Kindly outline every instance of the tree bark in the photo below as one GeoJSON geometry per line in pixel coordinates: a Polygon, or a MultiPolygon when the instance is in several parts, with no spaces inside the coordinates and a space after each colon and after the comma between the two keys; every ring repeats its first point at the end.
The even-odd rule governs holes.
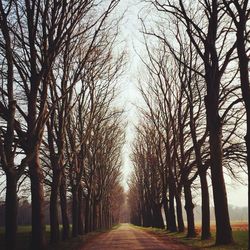
{"type": "Polygon", "coordinates": [[[34,249],[45,249],[46,242],[45,241],[45,233],[44,210],[44,200],[43,179],[43,175],[41,169],[39,155],[39,150],[37,150],[34,154],[34,156],[29,165],[30,177],[31,183],[31,187],[32,209],[32,235],[31,248],[34,249]]]}
{"type": "Polygon", "coordinates": [[[94,198],[90,199],[90,203],[89,216],[89,229],[91,233],[93,230],[93,199],[94,198]]]}
{"type": "Polygon", "coordinates": [[[172,232],[177,232],[176,219],[175,213],[174,200],[175,197],[174,192],[173,184],[171,182],[169,185],[169,209],[167,215],[167,221],[169,222],[169,226],[168,230],[172,232]]]}
{"type": "Polygon", "coordinates": [[[90,210],[89,212],[90,208],[90,206],[89,202],[90,204],[90,199],[89,195],[87,195],[85,205],[85,231],[86,235],[90,230],[89,225],[90,221],[89,223],[89,218],[90,210]]]}
{"type": "Polygon", "coordinates": [[[60,183],[61,176],[60,171],[53,171],[52,183],[50,199],[50,226],[51,230],[50,235],[50,240],[52,244],[56,244],[60,239],[59,221],[58,208],[58,197],[59,193],[60,183]]]}
{"type": "Polygon", "coordinates": [[[216,245],[229,244],[233,242],[232,234],[232,230],[230,224],[226,189],[224,179],[222,161],[222,147],[221,143],[222,131],[221,123],[218,111],[218,105],[217,100],[214,100],[215,96],[210,95],[207,99],[206,105],[207,111],[207,117],[209,130],[210,134],[209,139],[210,146],[211,166],[211,175],[213,190],[214,201],[216,222],[216,245]]]}
{"type": "Polygon", "coordinates": [[[72,237],[77,237],[78,235],[78,222],[79,208],[78,191],[78,187],[74,186],[73,188],[72,186],[72,237]]]}
{"type": "Polygon", "coordinates": [[[209,193],[207,180],[206,175],[206,170],[202,170],[204,171],[199,171],[200,180],[201,188],[202,206],[202,225],[201,240],[205,240],[211,238],[210,223],[210,208],[209,193]]]}
{"type": "Polygon", "coordinates": [[[12,250],[16,249],[17,231],[17,209],[18,205],[17,200],[17,178],[16,173],[12,172],[13,171],[9,171],[6,175],[6,191],[5,212],[5,233],[6,249],[12,250]]]}
{"type": "MultiPolygon", "coordinates": [[[[248,181],[248,218],[250,218],[250,163],[250,91],[249,68],[249,59],[247,55],[246,49],[245,38],[246,25],[247,21],[246,17],[247,13],[242,10],[240,12],[239,19],[240,17],[239,22],[237,26],[237,51],[239,59],[240,77],[241,83],[241,87],[243,99],[245,104],[246,112],[247,129],[245,137],[246,146],[247,150],[247,159],[248,181]]],[[[249,246],[250,249],[250,230],[248,230],[249,246]]],[[[250,220],[248,220],[248,228],[250,228],[250,220]]]]}
{"type": "Polygon", "coordinates": [[[211,164],[211,175],[213,191],[214,202],[216,222],[216,244],[218,245],[229,244],[233,242],[232,231],[230,224],[226,189],[224,180],[222,160],[223,159],[222,146],[222,122],[219,113],[219,101],[221,78],[225,70],[220,69],[218,53],[216,46],[218,27],[218,21],[219,5],[217,0],[213,0],[211,4],[212,10],[210,15],[208,28],[205,45],[204,59],[205,67],[205,78],[207,89],[207,95],[205,98],[205,102],[207,118],[207,125],[209,133],[210,156],[211,164]]]}
{"type": "Polygon", "coordinates": [[[93,205],[93,231],[97,230],[97,226],[98,216],[97,218],[98,214],[97,216],[97,210],[98,206],[97,208],[97,203],[95,199],[94,198],[93,205]]]}
{"type": "Polygon", "coordinates": [[[78,200],[79,204],[78,209],[78,233],[79,235],[83,235],[84,233],[83,216],[83,190],[81,186],[80,186],[78,190],[78,200]]]}
{"type": "Polygon", "coordinates": [[[168,229],[168,220],[167,216],[168,212],[168,203],[166,195],[166,193],[164,190],[163,195],[163,199],[162,200],[164,213],[166,221],[166,226],[168,229]]]}
{"type": "Polygon", "coordinates": [[[178,228],[178,232],[184,232],[184,221],[183,219],[182,204],[180,195],[177,191],[175,195],[176,204],[177,218],[178,228]]]}
{"type": "Polygon", "coordinates": [[[194,219],[194,212],[193,214],[194,205],[192,201],[192,197],[191,188],[189,183],[188,183],[184,185],[185,203],[185,208],[187,216],[187,237],[195,237],[196,235],[194,219]]]}
{"type": "Polygon", "coordinates": [[[62,231],[62,239],[65,240],[69,239],[70,230],[68,214],[68,206],[67,202],[66,187],[66,180],[64,174],[64,172],[61,179],[60,190],[60,198],[61,212],[63,228],[62,231]]]}
{"type": "Polygon", "coordinates": [[[157,204],[153,204],[153,218],[154,226],[157,228],[164,228],[164,224],[161,212],[161,205],[157,204]]]}
{"type": "Polygon", "coordinates": [[[153,220],[151,211],[151,207],[149,203],[147,201],[145,204],[145,212],[143,220],[144,225],[142,226],[147,227],[151,227],[153,224],[153,220]]]}
{"type": "Polygon", "coordinates": [[[103,226],[103,215],[102,210],[103,212],[102,205],[102,201],[100,202],[99,211],[99,221],[100,229],[101,229],[105,228],[103,226]]]}
{"type": "MultiPolygon", "coordinates": [[[[248,218],[250,218],[250,95],[248,101],[247,115],[247,132],[245,138],[247,150],[247,161],[248,179],[248,218]]],[[[250,219],[248,219],[248,238],[249,240],[248,245],[248,249],[250,249],[250,229],[249,231],[250,225],[250,219]]]]}

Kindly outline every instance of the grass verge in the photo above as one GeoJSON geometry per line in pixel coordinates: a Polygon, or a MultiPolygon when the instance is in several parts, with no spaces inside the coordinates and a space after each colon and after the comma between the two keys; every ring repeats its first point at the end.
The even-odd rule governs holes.
{"type": "MultiPolygon", "coordinates": [[[[88,240],[101,234],[117,228],[119,227],[119,225],[115,225],[114,227],[108,230],[100,230],[86,234],[86,235],[75,237],[77,238],[70,238],[70,239],[66,241],[62,241],[55,245],[48,245],[47,249],[50,250],[77,250],[81,248],[86,242],[88,240]]],[[[30,238],[31,226],[19,226],[18,229],[17,242],[17,246],[16,250],[26,250],[30,249],[30,238]]],[[[0,249],[2,250],[6,249],[4,245],[4,229],[2,226],[0,229],[0,249]]],[[[49,242],[50,232],[50,227],[46,225],[46,236],[47,242],[49,242]]]]}
{"type": "Polygon", "coordinates": [[[215,232],[212,232],[212,236],[211,239],[207,240],[200,240],[200,236],[198,235],[197,237],[193,238],[187,238],[185,233],[172,233],[167,231],[163,229],[154,228],[150,227],[148,228],[133,226],[135,227],[145,231],[149,233],[157,235],[157,236],[163,240],[164,240],[164,237],[169,237],[175,241],[191,247],[203,249],[220,250],[247,250],[248,248],[248,232],[249,231],[237,229],[239,230],[233,230],[233,233],[234,243],[229,245],[215,246],[215,232]]]}

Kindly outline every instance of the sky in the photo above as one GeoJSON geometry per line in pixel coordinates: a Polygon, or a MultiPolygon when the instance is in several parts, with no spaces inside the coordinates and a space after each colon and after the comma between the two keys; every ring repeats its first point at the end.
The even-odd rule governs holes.
{"type": "Polygon", "coordinates": [[[140,25],[138,17],[138,14],[141,8],[141,4],[137,1],[129,0],[123,0],[120,4],[121,11],[125,11],[124,19],[122,20],[121,27],[121,38],[124,42],[128,55],[128,62],[126,66],[125,72],[122,78],[122,82],[120,85],[121,92],[119,96],[119,101],[125,109],[125,119],[127,120],[126,133],[126,142],[123,149],[123,168],[124,178],[123,183],[126,190],[128,189],[127,182],[128,179],[132,170],[132,163],[130,159],[132,145],[135,138],[135,126],[138,122],[138,114],[136,106],[141,97],[137,88],[137,83],[140,61],[139,57],[135,51],[142,49],[141,42],[141,36],[139,30],[140,25]]]}
{"type": "MultiPolygon", "coordinates": [[[[140,30],[140,22],[138,16],[143,17],[149,13],[150,9],[145,7],[141,0],[121,0],[120,6],[118,6],[120,12],[126,11],[121,26],[121,39],[124,40],[125,45],[128,55],[128,62],[126,66],[125,72],[122,78],[121,87],[121,92],[119,96],[119,100],[125,108],[125,116],[127,120],[126,135],[126,142],[123,149],[123,165],[122,167],[124,175],[123,183],[126,191],[128,188],[127,183],[130,174],[133,168],[133,165],[130,159],[132,145],[135,138],[135,126],[138,122],[139,118],[136,106],[143,101],[138,91],[137,87],[141,63],[138,54],[143,54],[142,37],[140,30]]],[[[234,181],[225,175],[228,197],[228,204],[235,206],[247,206],[248,203],[247,186],[234,181]]],[[[195,201],[200,204],[200,199],[196,197],[195,201]]],[[[212,199],[212,189],[210,185],[210,195],[212,199]]]]}

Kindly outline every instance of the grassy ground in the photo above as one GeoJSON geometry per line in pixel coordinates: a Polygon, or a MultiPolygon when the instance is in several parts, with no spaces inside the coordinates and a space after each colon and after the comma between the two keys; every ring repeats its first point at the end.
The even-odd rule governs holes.
{"type": "MultiPolygon", "coordinates": [[[[248,236],[248,232],[246,226],[246,224],[232,223],[233,233],[235,243],[229,246],[219,246],[221,247],[214,246],[215,238],[215,234],[213,229],[213,235],[210,240],[202,241],[200,240],[199,236],[195,238],[190,239],[186,238],[184,233],[170,233],[166,231],[161,229],[151,228],[146,228],[138,227],[141,229],[146,231],[150,233],[157,234],[158,236],[163,238],[167,236],[172,238],[177,241],[190,246],[198,247],[203,249],[222,250],[246,250],[247,248],[248,236]]],[[[89,239],[96,236],[105,231],[96,231],[98,232],[93,232],[86,235],[77,237],[78,238],[71,239],[65,242],[61,242],[55,246],[48,246],[48,250],[77,250],[81,246],[89,239]]],[[[17,250],[25,250],[29,249],[31,226],[18,226],[18,239],[17,250]]],[[[0,227],[0,249],[4,249],[4,229],[0,227]]],[[[49,242],[49,231],[50,229],[48,225],[46,228],[46,237],[49,242]]],[[[119,225],[117,225],[111,229],[116,229],[119,225]]]]}
{"type": "MultiPolygon", "coordinates": [[[[86,240],[96,236],[100,234],[101,233],[108,231],[106,230],[104,231],[98,231],[90,233],[86,235],[81,236],[74,238],[72,238],[64,242],[63,241],[56,245],[57,246],[48,245],[48,250],[76,250],[86,242],[86,240]]],[[[31,226],[19,226],[18,229],[17,250],[26,250],[30,249],[30,238],[31,226]]],[[[3,250],[5,249],[4,242],[4,228],[0,227],[0,249],[3,250]]],[[[49,242],[49,237],[50,227],[46,225],[46,234],[47,242],[49,242]]],[[[112,228],[114,229],[116,226],[112,228]]]]}
{"type": "Polygon", "coordinates": [[[232,223],[233,235],[234,241],[235,243],[231,245],[219,246],[215,246],[215,232],[216,231],[212,230],[212,238],[209,240],[205,240],[201,241],[199,235],[195,238],[186,238],[186,234],[184,233],[171,233],[161,229],[151,228],[145,228],[139,227],[143,230],[145,230],[150,233],[156,234],[161,237],[163,237],[163,238],[167,236],[172,238],[177,241],[189,246],[198,247],[202,249],[223,250],[247,250],[248,248],[248,231],[245,223],[240,226],[238,222],[237,224],[232,223]]]}
{"type": "Polygon", "coordinates": [[[48,250],[77,250],[81,247],[79,246],[83,246],[86,241],[93,237],[95,237],[101,233],[105,232],[103,231],[96,231],[98,232],[93,232],[89,233],[86,235],[75,237],[77,238],[72,238],[64,242],[61,242],[55,246],[51,246],[51,245],[48,246],[48,250]]]}
{"type": "MultiPolygon", "coordinates": [[[[17,243],[17,250],[24,250],[29,249],[31,229],[31,226],[18,226],[17,243]]],[[[0,249],[5,249],[4,242],[4,228],[1,227],[0,230],[0,249]]],[[[49,227],[46,227],[46,238],[50,239],[49,238],[49,227]]]]}

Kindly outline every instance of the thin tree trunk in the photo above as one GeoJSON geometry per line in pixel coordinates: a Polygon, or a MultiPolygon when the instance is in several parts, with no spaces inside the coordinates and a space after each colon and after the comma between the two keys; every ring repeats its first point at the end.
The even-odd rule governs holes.
{"type": "Polygon", "coordinates": [[[45,241],[45,232],[44,209],[44,199],[43,180],[43,176],[40,165],[39,154],[39,153],[38,149],[34,156],[29,165],[30,177],[31,183],[31,187],[32,209],[32,233],[31,248],[34,249],[45,249],[46,242],[45,241]]]}
{"type": "Polygon", "coordinates": [[[98,222],[97,213],[97,203],[95,199],[94,198],[93,205],[93,231],[96,231],[97,229],[97,220],[98,222]]]}
{"type": "Polygon", "coordinates": [[[68,206],[67,202],[66,187],[66,180],[64,174],[64,172],[61,179],[60,190],[60,198],[61,212],[63,228],[62,231],[62,239],[65,240],[69,239],[70,230],[68,214],[68,206]]]}
{"type": "Polygon", "coordinates": [[[78,210],[79,206],[78,195],[78,188],[79,187],[76,186],[72,187],[72,237],[77,237],[78,235],[78,210]]]}
{"type": "Polygon", "coordinates": [[[103,225],[104,230],[106,227],[106,222],[105,211],[104,207],[105,209],[105,202],[102,207],[102,211],[103,225]]]}
{"type": "Polygon", "coordinates": [[[166,192],[163,192],[163,202],[162,200],[163,204],[163,208],[166,222],[166,226],[168,229],[168,220],[167,216],[168,212],[168,203],[166,195],[166,192]]]}
{"type": "Polygon", "coordinates": [[[99,230],[100,228],[100,222],[99,224],[100,220],[100,216],[99,209],[100,204],[101,203],[97,202],[96,209],[96,216],[93,217],[97,217],[95,219],[95,227],[96,229],[94,230],[99,230]]]}
{"type": "Polygon", "coordinates": [[[89,218],[90,210],[89,212],[90,208],[90,206],[89,202],[90,204],[90,199],[89,195],[87,195],[85,205],[85,231],[86,235],[90,230],[89,225],[89,218]]]}
{"type": "Polygon", "coordinates": [[[174,197],[174,190],[173,185],[174,184],[170,183],[169,188],[169,209],[167,215],[167,219],[169,223],[169,227],[168,230],[172,232],[177,232],[176,218],[175,214],[174,199],[175,195],[174,197]]]}
{"type": "Polygon", "coordinates": [[[1,45],[4,50],[2,50],[3,57],[6,59],[7,79],[7,87],[8,99],[8,108],[6,133],[4,135],[4,142],[1,141],[1,158],[4,158],[2,152],[5,156],[7,160],[1,159],[2,166],[5,170],[6,178],[6,189],[5,212],[5,238],[6,248],[11,250],[16,248],[17,232],[17,206],[18,208],[17,199],[17,182],[18,180],[16,171],[14,165],[14,154],[15,150],[13,150],[14,134],[14,122],[16,106],[16,102],[14,99],[13,89],[14,83],[14,76],[13,49],[13,45],[8,22],[8,14],[4,11],[6,11],[5,5],[2,0],[0,4],[1,22],[1,27],[0,29],[2,34],[1,39],[1,45]]]}
{"type": "Polygon", "coordinates": [[[78,190],[78,200],[79,204],[78,209],[78,233],[79,235],[83,235],[84,233],[83,217],[83,191],[81,185],[78,190]]]}
{"type": "Polygon", "coordinates": [[[17,209],[18,205],[17,200],[17,178],[16,173],[13,173],[9,171],[9,173],[6,173],[6,191],[5,212],[5,233],[6,249],[12,250],[16,249],[17,231],[17,209]]]}
{"type": "Polygon", "coordinates": [[[207,180],[206,175],[206,170],[202,170],[204,171],[199,171],[200,180],[201,186],[202,207],[202,226],[201,239],[204,240],[211,238],[210,225],[210,208],[209,193],[207,180]]]}
{"type": "Polygon", "coordinates": [[[58,199],[60,184],[60,179],[61,179],[59,171],[53,171],[52,185],[51,189],[50,202],[50,226],[51,230],[50,233],[50,239],[52,244],[56,244],[60,239],[59,221],[58,204],[58,199]]]}
{"type": "Polygon", "coordinates": [[[90,199],[90,206],[89,213],[90,211],[89,216],[89,222],[90,232],[94,231],[93,230],[93,199],[94,198],[90,199]]]}
{"type": "Polygon", "coordinates": [[[102,201],[100,202],[99,211],[99,221],[100,229],[103,229],[103,216],[102,209],[103,211],[102,206],[102,201]]]}
{"type": "Polygon", "coordinates": [[[178,232],[184,232],[184,221],[183,219],[182,204],[180,195],[177,191],[175,196],[176,204],[177,218],[178,228],[178,232]]]}
{"type": "Polygon", "coordinates": [[[193,105],[192,107],[193,99],[192,89],[190,85],[188,85],[188,90],[187,95],[190,95],[190,100],[189,104],[190,108],[189,110],[190,112],[190,124],[191,135],[194,147],[196,162],[200,179],[202,204],[201,203],[202,211],[202,223],[201,240],[205,240],[210,238],[211,237],[210,226],[210,208],[209,193],[207,179],[206,177],[207,171],[205,167],[202,162],[201,151],[201,143],[198,143],[197,136],[196,132],[197,134],[195,123],[193,105]]]}
{"type": "Polygon", "coordinates": [[[192,201],[192,197],[191,188],[189,183],[188,183],[184,185],[185,203],[185,208],[187,216],[187,237],[195,237],[196,235],[194,219],[194,212],[193,214],[194,205],[192,201]]]}
{"type": "Polygon", "coordinates": [[[107,223],[108,221],[107,229],[110,229],[111,221],[111,219],[109,207],[107,207],[107,223]]]}

